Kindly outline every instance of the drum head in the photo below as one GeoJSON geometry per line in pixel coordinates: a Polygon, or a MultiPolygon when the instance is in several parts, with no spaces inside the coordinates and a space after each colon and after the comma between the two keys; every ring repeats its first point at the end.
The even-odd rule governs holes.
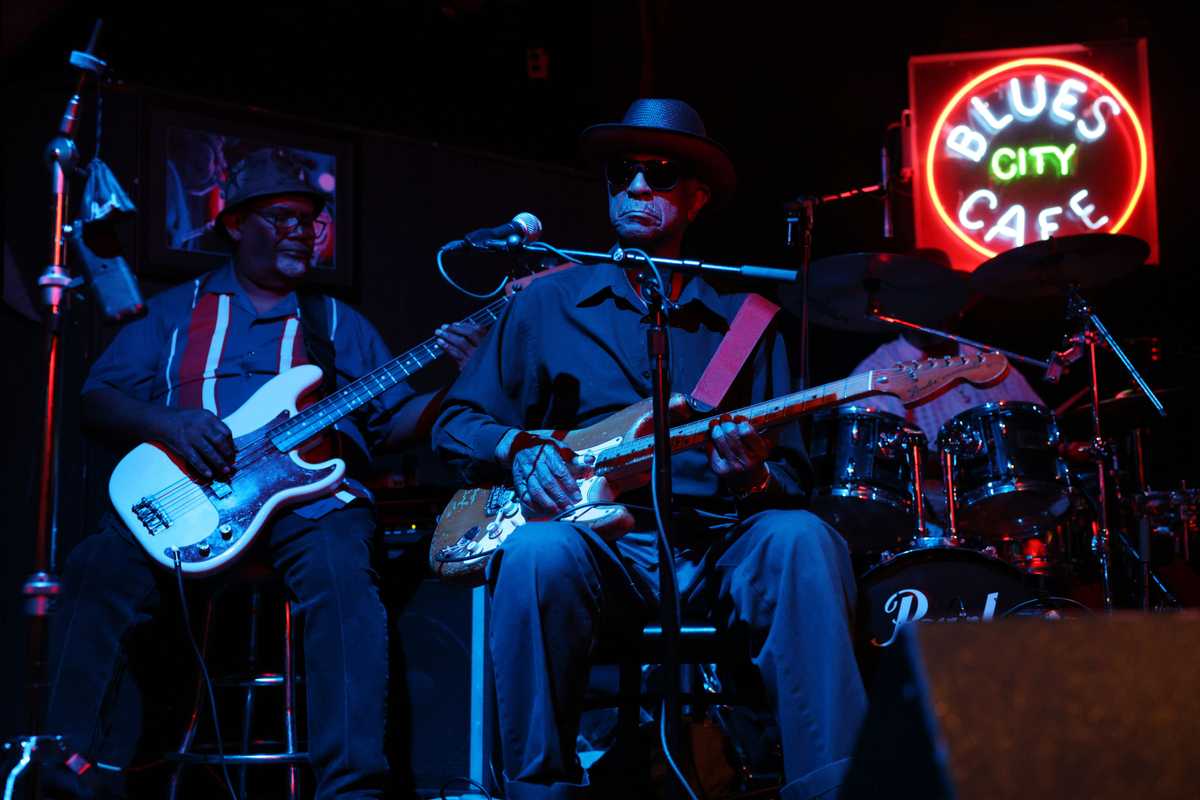
{"type": "Polygon", "coordinates": [[[988,621],[999,617],[1019,604],[1035,598],[1035,594],[1020,571],[1008,564],[979,552],[959,547],[934,547],[903,552],[868,570],[859,580],[858,618],[860,630],[865,640],[878,648],[892,644],[901,625],[916,622],[949,622],[988,621]]]}

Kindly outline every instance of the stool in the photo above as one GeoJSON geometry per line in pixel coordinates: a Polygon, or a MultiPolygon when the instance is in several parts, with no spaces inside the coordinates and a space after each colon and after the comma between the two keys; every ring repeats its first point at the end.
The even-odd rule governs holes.
{"type": "MultiPolygon", "coordinates": [[[[239,766],[239,795],[246,796],[246,767],[256,765],[283,765],[287,767],[287,797],[292,800],[299,797],[299,764],[308,762],[308,753],[297,750],[295,691],[296,678],[295,673],[296,648],[293,633],[292,603],[285,599],[283,603],[283,674],[259,671],[259,617],[262,598],[262,582],[256,580],[251,587],[249,630],[247,646],[247,670],[244,675],[213,680],[214,692],[222,688],[236,688],[245,690],[241,723],[241,751],[231,752],[226,747],[224,757],[213,747],[198,751],[195,746],[200,717],[209,700],[202,675],[198,675],[195,698],[186,730],[178,750],[165,755],[165,759],[178,764],[170,780],[168,798],[174,800],[184,767],[190,765],[239,766]],[[264,744],[251,740],[256,692],[265,688],[280,688],[283,694],[282,742],[277,749],[251,751],[251,744],[264,744]]],[[[215,595],[206,603],[200,651],[207,659],[214,607],[219,595],[215,595]]]]}
{"type": "MultiPolygon", "coordinates": [[[[662,664],[664,654],[662,629],[659,624],[645,625],[635,636],[601,640],[593,655],[592,664],[597,665],[617,665],[619,670],[617,703],[618,715],[617,740],[626,740],[637,732],[642,698],[641,681],[643,664],[662,664]]],[[[706,675],[701,665],[729,661],[729,635],[710,623],[685,623],[680,626],[679,647],[679,664],[695,667],[681,672],[680,680],[680,698],[684,705],[706,706],[726,702],[732,699],[711,675],[706,675]]],[[[606,699],[587,698],[584,703],[587,708],[612,707],[606,699]]]]}

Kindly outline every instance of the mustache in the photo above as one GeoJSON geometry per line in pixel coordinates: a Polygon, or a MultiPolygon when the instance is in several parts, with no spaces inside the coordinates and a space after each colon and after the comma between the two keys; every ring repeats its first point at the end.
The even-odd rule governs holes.
{"type": "Polygon", "coordinates": [[[623,217],[637,215],[643,215],[651,217],[657,221],[662,222],[662,216],[660,212],[652,206],[639,206],[637,207],[629,207],[621,209],[617,217],[623,217]]]}

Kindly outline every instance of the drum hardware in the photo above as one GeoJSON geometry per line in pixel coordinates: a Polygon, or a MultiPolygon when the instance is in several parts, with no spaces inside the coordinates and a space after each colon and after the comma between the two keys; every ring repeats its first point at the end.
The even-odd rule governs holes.
{"type": "Polygon", "coordinates": [[[1081,293],[1082,289],[1098,287],[1137,270],[1149,254],[1149,245],[1135,237],[1111,234],[1087,234],[1055,238],[1033,243],[1001,253],[978,267],[969,278],[970,287],[986,295],[1019,301],[1037,297],[1066,297],[1066,317],[1077,329],[1065,340],[1071,346],[1048,366],[1047,377],[1055,380],[1076,352],[1086,352],[1089,360],[1092,437],[1098,492],[1098,526],[1090,546],[1100,566],[1105,610],[1110,612],[1114,604],[1110,571],[1111,535],[1108,504],[1110,495],[1108,448],[1102,433],[1096,345],[1103,340],[1160,415],[1166,416],[1163,405],[1081,293]]]}
{"type": "MultiPolygon", "coordinates": [[[[1067,310],[1068,318],[1076,321],[1083,329],[1072,339],[1086,346],[1089,361],[1093,436],[1093,446],[1099,494],[1099,534],[1093,544],[1102,571],[1105,611],[1112,611],[1112,589],[1109,563],[1111,552],[1110,541],[1108,468],[1110,449],[1102,434],[1097,355],[1097,345],[1102,339],[1132,377],[1142,392],[1161,416],[1166,416],[1165,407],[1080,293],[1077,283],[1068,287],[1067,310]]],[[[1143,565],[1143,585],[1142,600],[1143,608],[1148,610],[1150,581],[1149,552],[1140,552],[1139,559],[1143,565]]],[[[1121,536],[1126,548],[1130,544],[1121,536]]]]}

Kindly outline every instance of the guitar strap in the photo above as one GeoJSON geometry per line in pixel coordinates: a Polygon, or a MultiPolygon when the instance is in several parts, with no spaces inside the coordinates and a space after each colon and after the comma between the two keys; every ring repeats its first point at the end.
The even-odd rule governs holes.
{"type": "MultiPolygon", "coordinates": [[[[712,409],[720,405],[732,384],[767,327],[779,310],[779,306],[757,294],[751,293],[746,297],[732,321],[728,330],[690,395],[692,399],[712,409]]],[[[523,289],[535,280],[577,266],[572,263],[566,263],[509,282],[505,287],[505,292],[510,295],[515,291],[523,289]]]]}
{"type": "Polygon", "coordinates": [[[751,293],[747,296],[738,310],[728,330],[690,395],[692,399],[698,401],[710,410],[720,405],[733,382],[768,325],[779,310],[778,306],[759,295],[751,293]]]}
{"type": "Polygon", "coordinates": [[[505,294],[510,296],[515,292],[524,289],[533,281],[546,276],[577,266],[574,262],[568,262],[510,281],[506,283],[504,288],[505,294]]]}
{"type": "Polygon", "coordinates": [[[299,289],[297,293],[297,301],[305,351],[310,361],[322,369],[321,395],[326,396],[332,394],[336,387],[336,367],[335,348],[332,340],[328,310],[329,300],[322,294],[306,289],[299,289]]]}

